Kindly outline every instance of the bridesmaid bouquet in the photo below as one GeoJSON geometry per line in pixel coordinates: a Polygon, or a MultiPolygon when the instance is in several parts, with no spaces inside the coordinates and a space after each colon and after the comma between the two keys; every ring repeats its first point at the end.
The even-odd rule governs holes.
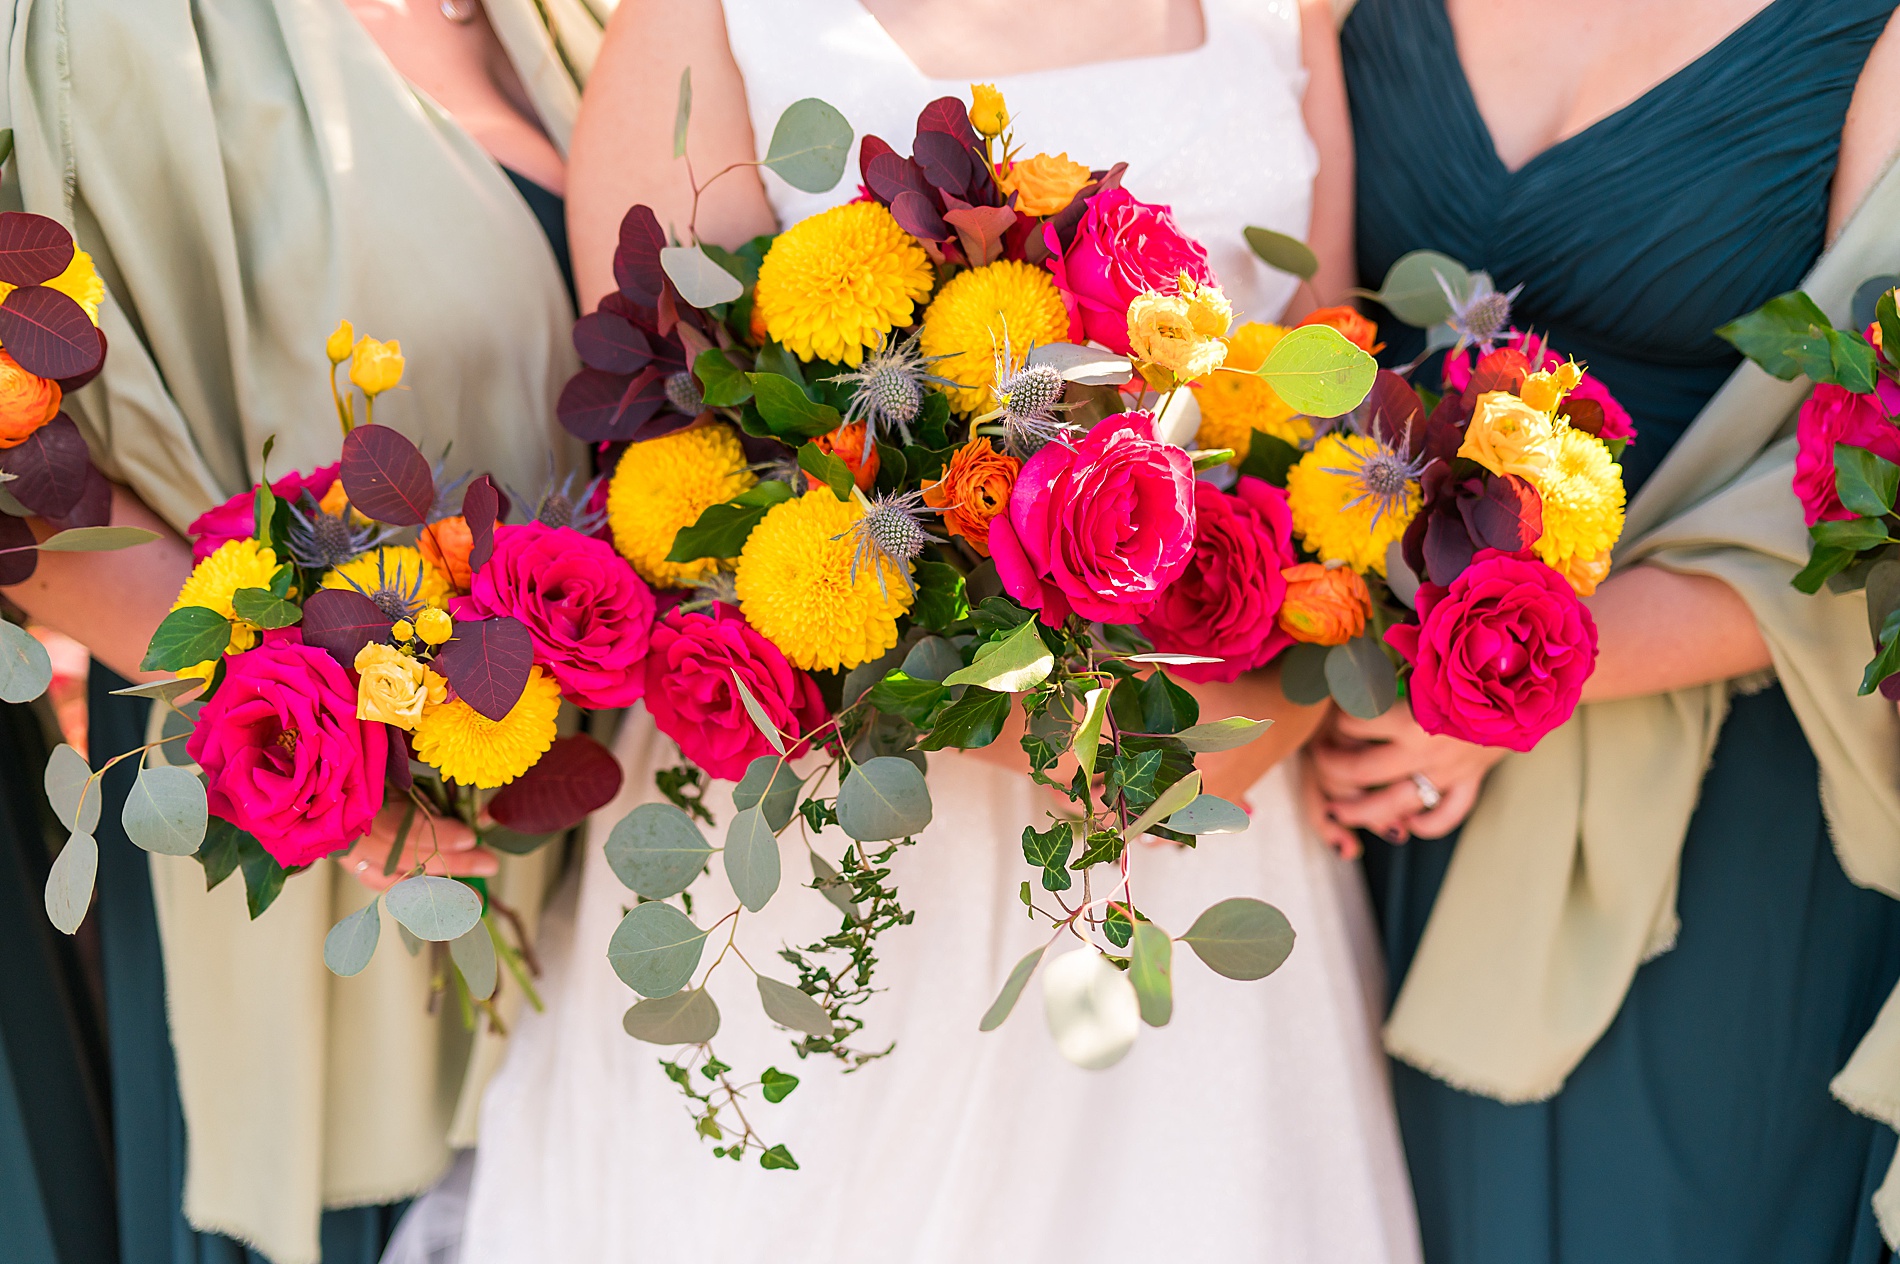
{"type": "Polygon", "coordinates": [[[1802,592],[1816,594],[1824,583],[1835,592],[1865,591],[1875,654],[1865,669],[1858,692],[1900,699],[1900,542],[1893,539],[1900,479],[1900,366],[1886,345],[1900,346],[1900,322],[1893,277],[1877,277],[1864,284],[1856,298],[1854,324],[1867,332],[1837,329],[1807,295],[1798,291],[1779,296],[1716,332],[1764,369],[1784,381],[1804,375],[1815,385],[1798,413],[1794,485],[1813,542],[1808,563],[1791,581],[1802,592]]]}
{"type": "MultiPolygon", "coordinates": [[[[1223,368],[1232,313],[1200,245],[1121,185],[1123,171],[1017,150],[1001,95],[979,85],[971,107],[947,97],[923,109],[908,158],[875,136],[861,143],[859,197],[734,250],[672,242],[647,206],[626,214],[613,264],[617,287],[574,330],[583,368],[560,397],[560,419],[613,463],[605,504],[615,546],[664,596],[645,651],[645,708],[685,761],[657,778],[666,801],[641,805],[612,828],[606,858],[637,899],[607,945],[611,965],[639,998],[624,1019],[634,1039],[699,1049],[666,1067],[719,1156],[793,1168],[789,1153],[758,1138],[736,1103],[745,1090],[710,1050],[722,1022],[705,978],[736,955],[701,961],[713,932],[765,907],[782,888],[779,835],[795,826],[807,845],[812,883],[843,915],[838,933],[783,955],[792,977],[754,971],[764,1014],[799,1035],[795,1051],[860,1065],[878,1055],[854,1050],[879,932],[910,920],[889,880],[891,858],[932,821],[928,754],[992,745],[1020,715],[1029,777],[1069,798],[1068,814],[1024,823],[1022,903],[1052,928],[1050,943],[1018,962],[980,1027],[1001,1025],[1050,946],[1067,935],[1094,949],[1057,956],[1043,983],[1055,1042],[1079,1065],[1106,1068],[1128,1052],[1140,1025],[1168,1022],[1176,938],[1222,975],[1255,980],[1277,968],[1293,944],[1285,917],[1251,896],[1221,900],[1177,937],[1140,912],[1128,844],[1147,832],[1178,841],[1246,828],[1246,812],[1201,790],[1194,755],[1248,743],[1267,725],[1244,717],[1202,719],[1193,697],[1161,668],[1229,678],[1272,657],[1290,522],[1281,490],[1245,479],[1229,494],[1195,474],[1225,468],[1231,449],[1187,450],[1168,406],[1223,368]],[[691,886],[718,852],[738,905],[696,919],[691,886]],[[734,816],[717,824],[702,800],[707,777],[736,782],[734,816]],[[847,840],[840,853],[812,846],[832,826],[847,840]],[[701,828],[724,825],[721,852],[701,828]]],[[[1339,415],[1363,398],[1375,365],[1332,326],[1289,331],[1241,372],[1302,414],[1339,415]]],[[[837,110],[810,98],[785,111],[759,164],[810,193],[836,185],[854,136],[837,110]]],[[[691,79],[682,77],[674,154],[685,158],[691,79]]],[[[772,1067],[755,1084],[773,1102],[798,1082],[772,1067]]]]}

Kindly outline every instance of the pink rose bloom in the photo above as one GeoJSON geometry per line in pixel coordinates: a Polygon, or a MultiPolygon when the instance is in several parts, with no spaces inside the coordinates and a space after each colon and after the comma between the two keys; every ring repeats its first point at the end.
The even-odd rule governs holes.
{"type": "MultiPolygon", "coordinates": [[[[645,703],[659,730],[678,744],[685,756],[714,778],[738,781],[755,758],[776,753],[752,721],[732,680],[736,672],[778,730],[793,737],[811,732],[827,720],[828,712],[811,677],[790,665],[778,648],[748,625],[736,607],[720,602],[707,612],[671,612],[654,627],[646,667],[645,703]]],[[[791,754],[802,754],[807,746],[799,742],[791,754]]]]}
{"type": "Polygon", "coordinates": [[[1045,241],[1051,253],[1048,263],[1069,315],[1071,342],[1093,341],[1122,354],[1128,354],[1127,310],[1134,297],[1151,290],[1174,291],[1182,272],[1197,283],[1210,286],[1218,284],[1203,247],[1176,228],[1169,206],[1142,203],[1121,188],[1102,191],[1089,200],[1068,250],[1063,251],[1053,226],[1044,225],[1045,241]]]}
{"type": "Polygon", "coordinates": [[[1291,540],[1291,520],[1285,493],[1262,480],[1242,476],[1231,496],[1202,480],[1195,483],[1196,523],[1193,549],[1187,565],[1141,626],[1158,651],[1222,658],[1221,663],[1171,666],[1169,672],[1191,681],[1232,681],[1243,673],[1266,664],[1293,639],[1278,626],[1277,617],[1288,587],[1282,571],[1298,562],[1291,540]]]}
{"type": "MultiPolygon", "coordinates": [[[[1596,376],[1587,373],[1571,395],[1575,399],[1593,401],[1601,407],[1604,415],[1604,425],[1598,437],[1606,441],[1621,439],[1633,442],[1637,436],[1632,418],[1596,376]]],[[[1548,340],[1513,329],[1507,347],[1524,354],[1531,363],[1533,371],[1551,371],[1567,359],[1551,349],[1548,340]]],[[[1443,366],[1443,384],[1447,390],[1463,391],[1468,385],[1474,371],[1470,352],[1447,357],[1443,366]]]]}
{"type": "MultiPolygon", "coordinates": [[[[253,489],[249,489],[201,515],[188,525],[187,534],[192,537],[194,562],[202,561],[229,540],[250,538],[254,532],[255,499],[253,489]]],[[[294,501],[303,490],[309,490],[314,497],[321,499],[337,479],[341,464],[330,464],[306,474],[292,472],[271,485],[273,493],[280,499],[294,501]]]]}
{"type": "Polygon", "coordinates": [[[1091,621],[1138,623],[1152,611],[1162,592],[1180,576],[1192,557],[1196,522],[1195,479],[1191,461],[1182,449],[1154,439],[1154,417],[1144,411],[1107,416],[1072,447],[1051,441],[1025,463],[1013,488],[1007,512],[991,520],[989,545],[1005,591],[1026,607],[1039,610],[1046,625],[1059,626],[1072,611],[1091,621]]]}
{"type": "Polygon", "coordinates": [[[1858,517],[1841,503],[1837,490],[1834,448],[1842,444],[1867,450],[1887,460],[1900,463],[1900,430],[1887,416],[1874,396],[1852,393],[1834,384],[1817,384],[1800,410],[1797,426],[1797,448],[1793,486],[1803,506],[1807,525],[1858,517]]]}
{"type": "Polygon", "coordinates": [[[470,595],[451,602],[456,619],[513,616],[526,626],[533,640],[534,660],[552,675],[569,701],[584,709],[627,707],[644,692],[646,657],[657,604],[651,590],[611,545],[568,527],[552,528],[538,522],[496,528],[494,553],[473,576],[470,595]]]}
{"type": "Polygon", "coordinates": [[[356,719],[357,689],[342,666],[330,654],[284,637],[226,659],[226,680],[200,712],[186,749],[207,775],[209,811],[250,833],[285,868],[305,866],[346,846],[365,832],[383,803],[389,732],[384,724],[356,719]]]}
{"type": "Polygon", "coordinates": [[[1426,582],[1418,590],[1419,623],[1388,628],[1385,638],[1412,666],[1409,690],[1414,717],[1426,732],[1525,752],[1571,716],[1596,659],[1597,633],[1592,616],[1562,576],[1527,552],[1513,554],[1485,548],[1447,589],[1426,582]]]}

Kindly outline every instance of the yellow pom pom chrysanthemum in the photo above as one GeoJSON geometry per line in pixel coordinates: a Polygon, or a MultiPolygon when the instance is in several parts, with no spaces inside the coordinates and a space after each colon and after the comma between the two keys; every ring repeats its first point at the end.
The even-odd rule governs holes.
{"type": "Polygon", "coordinates": [[[1605,445],[1586,432],[1560,426],[1558,456],[1551,466],[1535,482],[1542,501],[1543,533],[1534,546],[1538,555],[1555,569],[1569,574],[1573,559],[1596,559],[1607,553],[1620,537],[1624,519],[1625,495],[1620,466],[1613,461],[1605,445]]]}
{"type": "Polygon", "coordinates": [[[953,409],[966,417],[989,408],[995,402],[990,388],[995,379],[997,353],[1007,342],[1018,357],[1032,347],[1066,339],[1070,322],[1059,292],[1046,271],[1018,261],[1004,260],[960,273],[945,286],[925,313],[919,345],[925,356],[952,356],[938,365],[936,372],[959,387],[949,393],[953,409]]]}
{"type": "Polygon", "coordinates": [[[422,608],[441,608],[453,591],[450,581],[423,557],[419,549],[408,546],[383,546],[336,567],[323,577],[322,587],[359,591],[369,596],[393,616],[399,607],[412,612],[422,608]]]}
{"type": "MultiPolygon", "coordinates": [[[[233,603],[236,591],[246,588],[268,588],[279,566],[274,550],[254,539],[228,540],[213,553],[197,564],[181,589],[171,609],[176,610],[187,607],[206,607],[234,621],[226,654],[237,654],[257,644],[258,628],[236,617],[233,603]]],[[[215,660],[209,660],[177,674],[208,679],[215,666],[215,660]]]]}
{"type": "Polygon", "coordinates": [[[1282,326],[1250,322],[1238,327],[1230,337],[1225,367],[1231,371],[1218,371],[1192,385],[1201,415],[1196,445],[1205,449],[1231,448],[1235,453],[1235,464],[1246,458],[1253,431],[1261,431],[1298,447],[1312,439],[1311,421],[1297,414],[1266,381],[1252,374],[1288,331],[1282,326]]]}
{"type": "Polygon", "coordinates": [[[531,768],[554,742],[560,701],[560,685],[536,666],[520,699],[501,722],[488,719],[459,698],[426,707],[414,730],[415,757],[459,784],[487,788],[505,785],[531,768]]]}
{"type": "Polygon", "coordinates": [[[680,529],[693,525],[706,508],[724,502],[756,485],[735,432],[723,425],[705,425],[632,444],[621,457],[610,484],[606,510],[616,546],[645,580],[660,587],[687,587],[704,580],[719,570],[721,560],[709,558],[679,564],[665,560],[680,529]]]}
{"type": "Polygon", "coordinates": [[[874,202],[858,202],[834,207],[804,219],[777,237],[762,262],[755,292],[756,311],[770,337],[804,360],[821,359],[857,366],[866,350],[894,330],[911,324],[916,305],[929,295],[935,276],[930,260],[916,240],[902,230],[888,209],[874,202]]]}
{"type": "Polygon", "coordinates": [[[854,527],[865,512],[859,500],[839,501],[830,490],[822,488],[773,507],[752,532],[739,559],[735,580],[739,605],[750,625],[774,643],[793,664],[808,670],[848,669],[876,658],[897,644],[896,620],[912,605],[913,596],[895,564],[878,552],[869,554],[882,574],[872,571],[872,560],[862,560],[853,579],[854,527]]]}
{"type": "Polygon", "coordinates": [[[1389,545],[1400,538],[1421,504],[1417,481],[1406,476],[1405,461],[1370,437],[1347,433],[1325,435],[1288,473],[1286,490],[1295,534],[1323,561],[1341,561],[1358,571],[1385,575],[1385,560],[1389,545]]]}

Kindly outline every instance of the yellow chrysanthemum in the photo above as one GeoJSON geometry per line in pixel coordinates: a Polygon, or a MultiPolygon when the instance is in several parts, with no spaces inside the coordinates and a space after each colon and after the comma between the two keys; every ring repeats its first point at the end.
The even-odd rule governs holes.
{"type": "Polygon", "coordinates": [[[883,654],[897,644],[896,620],[912,605],[913,596],[895,564],[877,552],[859,563],[854,581],[852,574],[856,544],[852,529],[866,511],[859,500],[839,501],[830,490],[822,488],[773,507],[752,532],[739,559],[735,578],[738,601],[747,621],[798,666],[810,670],[849,669],[883,654]],[[883,577],[872,570],[873,558],[883,577]]]}
{"type": "Polygon", "coordinates": [[[997,353],[1007,342],[1018,357],[1032,347],[1066,339],[1070,322],[1059,292],[1046,271],[1019,261],[1003,260],[963,272],[947,283],[925,313],[919,345],[925,356],[954,356],[938,364],[936,373],[960,387],[949,393],[953,409],[966,416],[984,411],[994,404],[990,388],[995,378],[997,353]]]}
{"type": "MultiPolygon", "coordinates": [[[[230,643],[225,653],[237,654],[257,644],[258,628],[236,616],[233,604],[236,591],[246,588],[268,588],[279,566],[274,550],[250,538],[226,541],[213,553],[195,566],[170,609],[202,606],[233,620],[230,643]]],[[[215,666],[215,660],[209,660],[177,673],[208,680],[215,666]]]]}
{"type": "MultiPolygon", "coordinates": [[[[60,274],[44,283],[47,287],[65,294],[80,305],[94,325],[98,325],[98,310],[105,294],[105,287],[95,268],[91,257],[87,252],[75,248],[73,259],[60,274]]],[[[0,282],[0,302],[17,287],[10,283],[0,282]]]]}
{"type": "Polygon", "coordinates": [[[1406,476],[1404,460],[1368,436],[1336,433],[1325,436],[1288,472],[1287,493],[1295,534],[1323,561],[1342,561],[1357,571],[1385,575],[1385,557],[1390,544],[1401,537],[1420,506],[1420,492],[1416,480],[1406,476]]]}
{"type": "Polygon", "coordinates": [[[724,425],[706,425],[683,430],[631,445],[619,461],[608,490],[607,512],[616,547],[646,581],[660,587],[688,587],[709,577],[719,569],[721,560],[708,558],[684,563],[666,562],[678,531],[695,523],[706,508],[729,500],[757,483],[735,433],[724,425]]]}
{"type": "Polygon", "coordinates": [[[418,549],[408,546],[383,546],[334,568],[323,577],[322,587],[359,591],[374,598],[383,590],[410,607],[443,607],[454,590],[446,577],[426,560],[418,549]]]}
{"type": "Polygon", "coordinates": [[[1241,371],[1219,371],[1192,385],[1202,415],[1196,445],[1203,449],[1233,448],[1235,464],[1246,457],[1253,431],[1259,430],[1299,447],[1312,438],[1312,423],[1284,402],[1268,383],[1252,374],[1288,331],[1282,326],[1250,322],[1238,327],[1229,338],[1225,369],[1241,371]]]}
{"type": "Polygon", "coordinates": [[[1554,462],[1535,482],[1542,500],[1543,533],[1534,546],[1539,556],[1556,569],[1570,575],[1572,559],[1596,559],[1606,555],[1619,538],[1624,522],[1625,493],[1620,466],[1613,461],[1605,445],[1587,433],[1564,426],[1560,428],[1558,453],[1554,462]]]}
{"type": "Polygon", "coordinates": [[[494,722],[458,698],[426,707],[414,730],[414,749],[417,759],[437,769],[443,777],[463,785],[492,788],[508,784],[531,768],[552,745],[557,733],[556,719],[560,706],[560,686],[539,667],[532,668],[523,694],[504,719],[494,722]]]}
{"type": "Polygon", "coordinates": [[[755,292],[755,309],[770,337],[804,360],[821,359],[857,366],[866,350],[892,331],[912,323],[915,306],[929,295],[936,276],[926,253],[882,205],[864,201],[834,207],[799,222],[776,238],[762,262],[755,292]]]}

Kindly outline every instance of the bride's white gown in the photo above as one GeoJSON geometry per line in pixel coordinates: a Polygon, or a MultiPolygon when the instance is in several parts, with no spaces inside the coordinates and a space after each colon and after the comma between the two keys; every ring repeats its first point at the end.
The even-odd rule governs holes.
{"type": "MultiPolygon", "coordinates": [[[[895,881],[916,922],[885,934],[863,1046],[896,1051],[847,1077],[831,1061],[800,1060],[761,1012],[750,974],[729,959],[711,983],[724,1019],[717,1054],[747,1077],[772,1064],[802,1080],[785,1102],[745,1106],[765,1140],[787,1144],[802,1170],[778,1171],[713,1158],[656,1062],[670,1052],[626,1037],[619,1018],[636,999],[607,964],[606,943],[632,896],[613,876],[600,849],[609,827],[636,804],[656,798],[652,773],[680,758],[637,707],[618,741],[627,787],[591,828],[584,865],[550,913],[543,941],[545,1014],[525,1014],[485,1103],[462,1255],[463,1264],[938,1264],[1130,1259],[1338,1264],[1413,1264],[1418,1239],[1377,1036],[1375,951],[1359,877],[1302,829],[1285,774],[1277,769],[1253,788],[1250,831],[1205,839],[1198,850],[1137,844],[1134,895],[1144,912],[1178,934],[1213,900],[1238,893],[1266,898],[1287,913],[1299,937],[1287,965],[1261,983],[1229,982],[1177,951],[1175,1017],[1108,1072],[1077,1070],[1054,1051],[1034,982],[1002,1030],[981,1035],[976,1024],[1014,961],[1048,937],[1019,904],[1020,832],[1045,806],[1025,779],[952,752],[930,757],[935,822],[895,861],[895,881]]],[[[1315,159],[1299,117],[1298,30],[1291,0],[1203,0],[1208,41],[1192,52],[1001,79],[1022,138],[1096,165],[1128,160],[1127,186],[1143,200],[1172,202],[1184,228],[1204,241],[1238,309],[1271,315],[1290,286],[1249,260],[1240,232],[1250,222],[1304,235],[1315,159]]],[[[856,0],[725,0],[728,31],[761,140],[791,100],[817,94],[906,152],[918,108],[967,85],[926,80],[856,0]]],[[[836,930],[838,915],[806,882],[811,870],[794,828],[783,841],[784,886],[763,913],[743,918],[738,945],[754,966],[792,981],[776,950],[836,930]]],[[[768,179],[782,223],[851,195],[850,179],[830,196],[811,197],[768,179]]],[[[719,865],[693,889],[698,909],[724,912],[735,903],[719,865]]],[[[727,785],[708,796],[721,830],[731,814],[727,785]]],[[[834,860],[843,839],[820,842],[834,860]]]]}

